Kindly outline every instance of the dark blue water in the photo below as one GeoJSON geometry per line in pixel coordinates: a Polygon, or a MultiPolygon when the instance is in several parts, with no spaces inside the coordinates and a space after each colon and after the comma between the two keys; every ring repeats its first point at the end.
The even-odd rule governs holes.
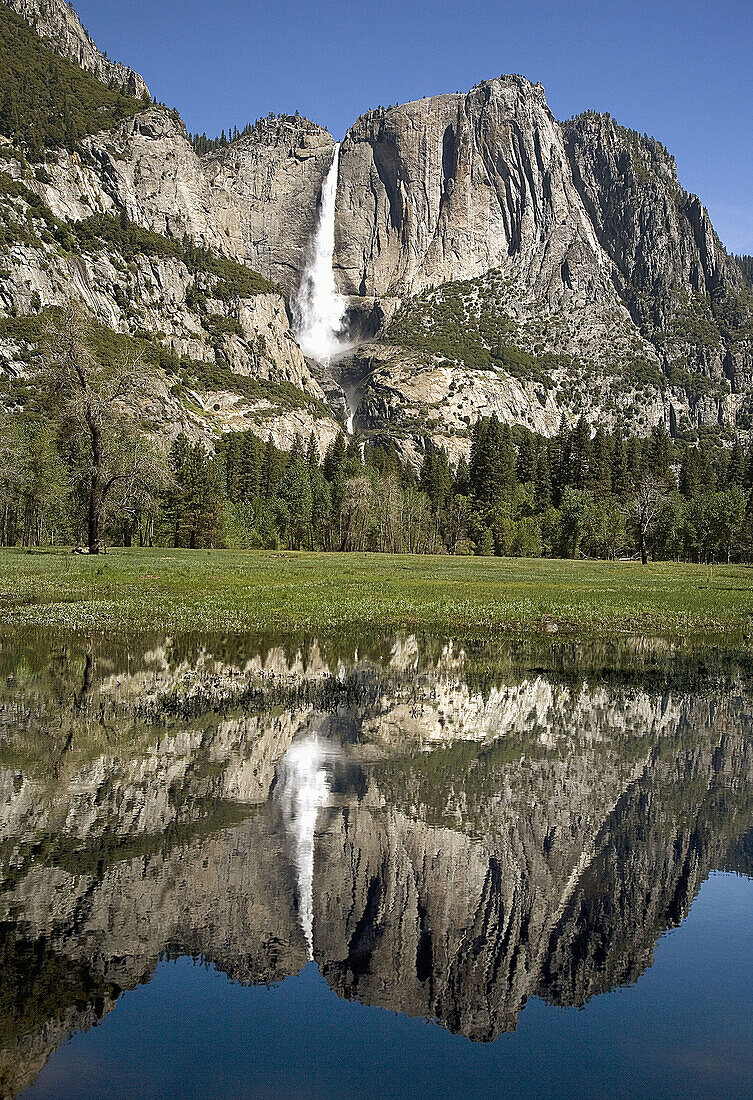
{"type": "Polygon", "coordinates": [[[659,938],[653,965],[635,985],[597,997],[582,1010],[551,1008],[534,997],[520,1015],[517,1031],[487,1044],[472,1043],[429,1022],[341,1000],[329,988],[313,962],[299,975],[272,987],[244,987],[189,959],[162,962],[149,984],[123,996],[113,1013],[93,1030],[76,1036],[56,1054],[26,1095],[30,1098],[207,1097],[416,1098],[528,1096],[690,1096],[753,1096],[753,879],[716,872],[705,882],[681,927],[659,938]]]}

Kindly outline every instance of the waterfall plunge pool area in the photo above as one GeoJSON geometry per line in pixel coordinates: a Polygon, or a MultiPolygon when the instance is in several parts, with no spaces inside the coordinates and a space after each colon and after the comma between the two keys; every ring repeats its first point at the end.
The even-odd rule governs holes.
{"type": "Polygon", "coordinates": [[[407,633],[349,638],[219,635],[70,634],[30,628],[0,634],[0,740],[1,839],[0,1074],[4,1095],[32,1097],[264,1097],[753,1096],[753,744],[750,658],[745,650],[692,648],[642,637],[607,643],[531,637],[494,642],[407,633]]]}

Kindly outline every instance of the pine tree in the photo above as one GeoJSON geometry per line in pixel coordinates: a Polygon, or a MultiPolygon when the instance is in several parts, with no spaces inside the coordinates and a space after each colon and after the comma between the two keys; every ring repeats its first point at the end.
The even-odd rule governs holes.
{"type": "Polygon", "coordinates": [[[252,433],[247,432],[243,441],[240,456],[238,476],[238,495],[241,500],[250,501],[260,493],[261,485],[262,457],[262,447],[261,440],[252,433]]]}
{"type": "Polygon", "coordinates": [[[328,449],[326,453],[323,465],[323,470],[325,478],[330,483],[334,481],[342,469],[346,460],[347,450],[347,445],[345,436],[341,431],[328,449]]]}
{"type": "Polygon", "coordinates": [[[581,416],[567,441],[567,485],[577,489],[582,489],[586,487],[592,455],[591,433],[590,428],[584,417],[581,416]]]}
{"type": "Polygon", "coordinates": [[[460,456],[455,474],[454,487],[454,493],[460,496],[467,497],[470,493],[470,474],[468,462],[464,455],[460,456]]]}
{"type": "Polygon", "coordinates": [[[626,457],[628,476],[628,481],[629,491],[633,492],[636,486],[640,483],[644,470],[644,455],[640,438],[633,436],[628,440],[626,448],[626,457]]]}
{"type": "Polygon", "coordinates": [[[447,508],[452,487],[452,477],[446,451],[442,448],[438,448],[431,440],[427,440],[424,457],[419,480],[419,486],[427,495],[431,503],[433,512],[438,517],[447,508]]]}
{"type": "Polygon", "coordinates": [[[611,464],[611,490],[618,499],[624,499],[629,491],[630,483],[627,450],[622,432],[618,431],[614,437],[611,464]]]}
{"type": "Polygon", "coordinates": [[[540,446],[536,461],[533,478],[534,490],[534,500],[535,510],[540,513],[545,512],[552,504],[552,487],[547,446],[540,446]]]}
{"type": "Polygon", "coordinates": [[[516,480],[522,484],[526,484],[534,479],[538,453],[537,442],[533,436],[524,431],[521,436],[518,446],[516,464],[516,480]]]}
{"type": "Polygon", "coordinates": [[[725,487],[739,486],[744,487],[746,478],[746,465],[744,449],[739,439],[736,439],[734,444],[730,452],[726,470],[725,487]]]}
{"type": "Polygon", "coordinates": [[[563,416],[558,432],[546,442],[547,464],[549,469],[552,492],[552,502],[555,507],[559,507],[565,487],[565,441],[567,429],[563,416]]]}
{"type": "Polygon", "coordinates": [[[278,487],[278,495],[287,506],[290,530],[291,549],[301,549],[309,533],[312,516],[312,500],[311,487],[308,470],[297,435],[298,446],[294,445],[291,451],[286,471],[278,487]]]}
{"type": "Polygon", "coordinates": [[[603,497],[611,493],[611,470],[612,448],[611,441],[600,425],[596,431],[591,442],[591,451],[586,482],[586,487],[598,497],[603,497]]]}
{"type": "Polygon", "coordinates": [[[360,435],[356,429],[350,436],[348,441],[346,455],[349,476],[357,476],[362,472],[363,464],[363,460],[362,453],[363,447],[360,435]]]}
{"type": "Polygon", "coordinates": [[[753,489],[753,441],[749,446],[746,456],[745,463],[745,472],[744,476],[743,487],[747,490],[753,489]]]}
{"type": "Polygon", "coordinates": [[[196,548],[217,546],[220,541],[222,504],[225,497],[226,473],[221,459],[209,456],[200,444],[190,444],[183,434],[175,442],[171,451],[170,463],[176,488],[169,497],[169,510],[172,516],[173,540],[176,547],[196,548]]]}
{"type": "Polygon", "coordinates": [[[268,501],[272,498],[273,489],[275,485],[275,465],[274,446],[270,435],[267,440],[264,457],[263,469],[263,474],[260,487],[263,498],[268,501]]]}
{"type": "Polygon", "coordinates": [[[312,431],[310,435],[307,450],[306,461],[310,477],[313,476],[314,471],[319,469],[320,465],[320,455],[318,445],[315,437],[312,431]]]}
{"type": "Polygon", "coordinates": [[[503,423],[499,429],[499,452],[497,472],[499,488],[500,493],[508,492],[516,483],[516,459],[517,455],[511,429],[509,423],[503,423]]]}
{"type": "Polygon", "coordinates": [[[490,506],[499,498],[501,494],[515,483],[515,462],[516,454],[509,425],[501,425],[495,413],[489,418],[482,418],[473,434],[469,474],[472,494],[480,504],[490,506]]]}
{"type": "Polygon", "coordinates": [[[664,479],[670,477],[672,457],[672,444],[670,435],[662,425],[658,425],[653,428],[649,444],[648,467],[654,477],[664,479]]]}
{"type": "Polygon", "coordinates": [[[709,490],[714,487],[714,473],[708,453],[701,447],[690,446],[686,448],[681,463],[679,481],[679,492],[688,500],[700,492],[709,490]]]}
{"type": "Polygon", "coordinates": [[[243,444],[243,438],[240,434],[233,433],[225,443],[224,450],[226,470],[226,486],[227,498],[232,502],[241,499],[240,482],[241,459],[243,444]]]}

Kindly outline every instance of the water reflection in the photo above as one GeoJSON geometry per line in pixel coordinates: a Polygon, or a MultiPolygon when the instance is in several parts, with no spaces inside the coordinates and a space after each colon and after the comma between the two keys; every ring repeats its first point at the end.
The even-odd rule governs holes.
{"type": "Polygon", "coordinates": [[[242,983],[271,983],[300,972],[310,957],[339,996],[431,1019],[476,1041],[487,1041],[515,1028],[519,1013],[533,994],[555,1005],[579,1005],[617,985],[634,982],[650,966],[658,936],[683,920],[700,885],[713,868],[753,871],[753,747],[747,661],[641,643],[599,651],[548,642],[545,651],[507,645],[503,650],[412,638],[348,645],[234,639],[107,642],[16,635],[3,641],[0,655],[0,1087],[12,1096],[33,1081],[52,1052],[75,1030],[90,1027],[114,1007],[121,993],[149,980],[163,956],[198,956],[242,983]]]}
{"type": "Polygon", "coordinates": [[[315,835],[319,810],[325,805],[330,790],[324,765],[324,750],[318,736],[296,739],[281,760],[277,770],[277,792],[283,811],[284,820],[291,837],[297,874],[298,902],[299,918],[308,949],[308,959],[314,960],[313,922],[314,900],[315,835]]]}

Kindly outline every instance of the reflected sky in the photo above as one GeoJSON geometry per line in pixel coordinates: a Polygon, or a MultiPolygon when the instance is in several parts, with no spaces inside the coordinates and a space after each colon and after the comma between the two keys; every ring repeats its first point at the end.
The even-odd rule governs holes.
{"type": "Polygon", "coordinates": [[[733,875],[715,874],[704,884],[682,928],[661,938],[653,967],[638,984],[601,997],[584,1009],[551,1010],[538,999],[529,1004],[516,1032],[492,1044],[477,1045],[424,1021],[338,999],[311,962],[299,975],[271,988],[238,986],[216,971],[186,959],[160,963],[150,984],[124,996],[115,1012],[100,1026],[65,1046],[26,1095],[37,1098],[154,1096],[321,1097],[329,1098],[498,1096],[697,1096],[748,1095],[753,1077],[753,987],[753,882],[733,875]]]}

